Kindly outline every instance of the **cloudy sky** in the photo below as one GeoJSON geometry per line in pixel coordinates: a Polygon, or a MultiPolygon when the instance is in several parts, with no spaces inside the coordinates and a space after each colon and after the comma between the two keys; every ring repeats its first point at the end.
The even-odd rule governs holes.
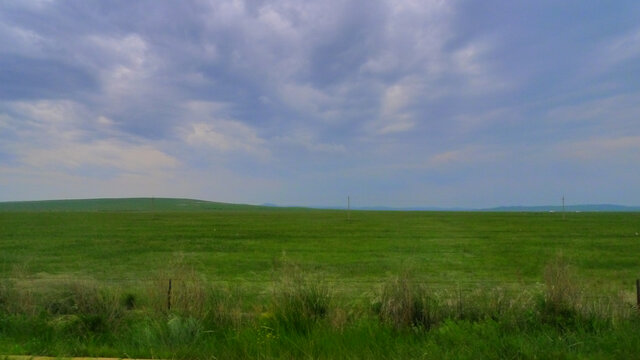
{"type": "Polygon", "coordinates": [[[214,1],[0,1],[0,201],[46,199],[143,196],[199,198],[214,201],[326,206],[344,204],[349,194],[354,205],[473,207],[558,204],[564,194],[568,203],[640,204],[640,1],[377,1],[218,0],[214,1]]]}

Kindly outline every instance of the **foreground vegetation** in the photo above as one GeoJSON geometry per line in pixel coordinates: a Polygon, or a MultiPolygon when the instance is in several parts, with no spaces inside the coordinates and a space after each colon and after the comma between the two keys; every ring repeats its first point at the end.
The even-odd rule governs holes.
{"type": "Polygon", "coordinates": [[[7,211],[0,215],[0,354],[182,358],[635,358],[640,351],[640,321],[635,306],[634,280],[640,273],[637,257],[640,250],[640,214],[573,214],[491,213],[352,212],[349,218],[341,211],[275,210],[237,208],[214,211],[174,212],[167,208],[159,212],[58,212],[7,211]]]}
{"type": "Polygon", "coordinates": [[[327,285],[291,264],[285,264],[265,303],[248,302],[244,294],[229,288],[215,288],[187,270],[170,298],[155,288],[129,289],[107,288],[95,282],[79,281],[51,284],[45,289],[23,289],[5,281],[0,289],[0,352],[17,354],[43,354],[59,356],[101,356],[147,358],[452,358],[633,358],[640,350],[640,319],[635,308],[623,299],[611,297],[597,301],[585,296],[575,287],[570,268],[561,257],[549,263],[545,270],[545,285],[542,292],[513,295],[496,288],[456,294],[435,291],[407,274],[390,278],[365,301],[354,301],[336,296],[327,285]]]}

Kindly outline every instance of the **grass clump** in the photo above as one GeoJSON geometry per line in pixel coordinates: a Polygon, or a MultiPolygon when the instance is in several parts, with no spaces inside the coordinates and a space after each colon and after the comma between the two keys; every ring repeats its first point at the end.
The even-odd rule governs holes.
{"type": "Polygon", "coordinates": [[[381,293],[378,301],[374,303],[374,309],[382,322],[389,324],[398,329],[410,327],[418,327],[429,329],[439,321],[436,298],[430,294],[427,288],[423,284],[413,281],[408,273],[405,273],[392,279],[383,285],[381,293]]]}
{"type": "Polygon", "coordinates": [[[78,280],[65,282],[61,284],[52,285],[58,290],[52,292],[52,297],[43,299],[43,306],[52,317],[52,323],[59,329],[82,334],[86,332],[96,333],[118,331],[125,317],[126,308],[121,300],[121,296],[116,290],[98,286],[95,282],[78,280]]]}
{"type": "Polygon", "coordinates": [[[544,281],[545,287],[541,306],[543,315],[552,320],[565,321],[575,318],[578,314],[578,310],[580,299],[575,275],[569,264],[568,260],[562,255],[558,255],[545,266],[544,271],[544,281]]]}
{"type": "Polygon", "coordinates": [[[312,278],[306,275],[298,266],[285,262],[281,271],[274,285],[271,307],[272,314],[266,315],[273,318],[275,325],[286,330],[306,333],[320,320],[326,317],[330,312],[332,296],[328,286],[323,282],[316,278],[312,278]]]}
{"type": "Polygon", "coordinates": [[[236,326],[242,321],[242,314],[240,310],[242,306],[241,296],[234,296],[229,289],[215,286],[213,282],[208,281],[202,273],[197,272],[193,265],[188,263],[182,254],[178,254],[170,263],[167,270],[158,274],[158,280],[149,283],[146,289],[146,299],[149,303],[149,310],[155,315],[163,314],[164,317],[171,319],[175,322],[180,321],[174,319],[198,319],[207,329],[217,329],[236,326]]]}
{"type": "Polygon", "coordinates": [[[5,313],[9,311],[11,304],[12,300],[16,298],[14,285],[12,281],[2,279],[4,280],[0,280],[0,313],[5,313]]]}

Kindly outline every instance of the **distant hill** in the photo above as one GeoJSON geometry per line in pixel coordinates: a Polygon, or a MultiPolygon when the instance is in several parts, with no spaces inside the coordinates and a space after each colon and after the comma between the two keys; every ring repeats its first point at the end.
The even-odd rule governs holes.
{"type": "MultiPolygon", "coordinates": [[[[505,206],[489,208],[452,208],[430,207],[402,207],[398,208],[378,206],[366,207],[359,207],[355,210],[395,211],[474,211],[497,212],[562,212],[562,206],[548,206],[505,206]]],[[[572,205],[564,207],[566,212],[640,212],[640,206],[626,206],[611,204],[587,204],[583,205],[572,205]]]]}
{"type": "Polygon", "coordinates": [[[402,207],[394,208],[396,207],[376,206],[372,206],[368,207],[357,207],[353,209],[357,210],[378,211],[476,211],[476,209],[462,208],[455,208],[433,207],[402,207]]]}
{"type": "Polygon", "coordinates": [[[275,208],[242,204],[235,204],[189,199],[163,198],[105,198],[103,199],[83,199],[7,202],[0,202],[0,211],[130,211],[134,212],[155,211],[183,211],[236,210],[271,210],[275,208]]]}
{"type": "MultiPolygon", "coordinates": [[[[101,199],[81,199],[59,200],[0,202],[0,212],[5,211],[129,211],[134,212],[157,211],[262,211],[280,211],[310,209],[310,208],[284,206],[268,203],[257,205],[239,204],[215,202],[193,199],[171,198],[105,198],[101,199]]],[[[372,206],[352,208],[352,210],[391,211],[475,211],[498,212],[562,212],[562,206],[506,206],[480,209],[466,208],[412,207],[397,207],[372,206]]],[[[564,211],[571,212],[640,212],[640,206],[626,206],[610,204],[567,205],[564,211]]],[[[314,209],[346,210],[340,207],[318,207],[314,209]]]]}
{"type": "MultiPolygon", "coordinates": [[[[636,212],[640,211],[640,207],[634,206],[626,206],[611,204],[585,204],[581,205],[570,205],[565,207],[565,212],[636,212]]],[[[563,211],[562,206],[504,206],[502,207],[498,207],[486,209],[481,209],[481,211],[517,212],[559,212],[563,211]]]]}

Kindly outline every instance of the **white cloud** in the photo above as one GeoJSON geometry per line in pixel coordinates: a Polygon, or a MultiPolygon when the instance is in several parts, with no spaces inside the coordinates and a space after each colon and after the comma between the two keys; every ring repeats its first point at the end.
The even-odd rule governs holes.
{"type": "Polygon", "coordinates": [[[314,120],[319,119],[329,123],[342,120],[340,115],[344,113],[344,106],[345,98],[340,96],[340,89],[332,89],[336,92],[329,94],[324,91],[318,89],[309,84],[285,83],[279,87],[278,92],[279,97],[284,104],[295,110],[304,116],[309,120],[314,120]]]}
{"type": "Polygon", "coordinates": [[[185,112],[187,118],[190,119],[196,118],[197,119],[207,119],[211,117],[218,116],[226,116],[231,110],[232,104],[224,102],[212,101],[194,100],[190,100],[182,104],[183,111],[185,112]]]}
{"type": "Polygon", "coordinates": [[[263,158],[270,154],[264,146],[265,142],[258,134],[254,128],[239,121],[227,117],[232,110],[232,106],[228,103],[204,101],[187,101],[182,106],[183,112],[182,116],[184,123],[178,126],[177,130],[183,141],[192,146],[201,146],[221,152],[241,152],[251,154],[263,158]]]}
{"type": "Polygon", "coordinates": [[[469,145],[457,149],[441,152],[433,155],[429,157],[426,163],[426,166],[435,168],[453,165],[474,165],[486,163],[496,163],[504,160],[506,156],[505,152],[494,146],[469,145]]]}
{"type": "Polygon", "coordinates": [[[627,136],[634,136],[640,134],[638,127],[640,116],[640,93],[624,94],[597,98],[575,104],[556,107],[551,109],[546,116],[546,122],[550,125],[567,128],[565,137],[571,140],[580,139],[587,139],[593,137],[606,137],[617,138],[627,136]]]}
{"type": "Polygon", "coordinates": [[[312,153],[340,154],[346,152],[346,148],[343,144],[327,143],[319,142],[310,134],[299,133],[292,136],[288,136],[278,137],[272,140],[275,142],[280,142],[285,144],[289,144],[301,147],[312,153]]]}
{"type": "Polygon", "coordinates": [[[266,150],[262,148],[264,141],[257,134],[255,130],[238,121],[218,119],[213,119],[208,122],[204,122],[192,123],[187,127],[183,129],[184,138],[189,145],[203,145],[222,152],[239,151],[259,155],[265,155],[266,150]]]}
{"type": "Polygon", "coordinates": [[[397,70],[400,62],[398,55],[390,52],[386,52],[378,55],[374,57],[370,58],[364,63],[360,69],[361,72],[366,73],[372,73],[377,75],[381,75],[397,70]]]}
{"type": "Polygon", "coordinates": [[[11,53],[34,57],[42,55],[42,48],[46,42],[44,38],[34,31],[17,26],[10,26],[1,22],[0,23],[0,43],[3,47],[2,52],[11,53]]]}
{"type": "MultiPolygon", "coordinates": [[[[404,158],[399,159],[396,153],[392,161],[384,163],[380,160],[374,168],[368,166],[357,170],[358,173],[362,173],[365,169],[370,176],[388,176],[399,171],[427,171],[434,170],[455,172],[465,168],[475,168],[490,166],[495,167],[519,157],[514,154],[514,150],[495,145],[486,145],[474,143],[465,144],[446,150],[439,150],[437,149],[418,154],[405,151],[404,158]]],[[[389,155],[387,151],[384,155],[389,155]]]]}
{"type": "Polygon", "coordinates": [[[382,107],[381,111],[383,116],[388,115],[394,114],[400,111],[408,105],[413,96],[412,92],[407,85],[401,85],[397,84],[389,87],[385,92],[383,98],[382,103],[382,107]]]}
{"type": "Polygon", "coordinates": [[[308,84],[301,84],[289,83],[287,84],[283,84],[280,88],[280,96],[285,102],[293,108],[307,113],[318,114],[322,111],[322,108],[332,100],[328,95],[308,84]]]}
{"type": "Polygon", "coordinates": [[[84,166],[94,166],[122,172],[147,174],[154,171],[167,169],[176,167],[179,163],[177,159],[158,150],[149,145],[139,145],[127,143],[113,139],[106,139],[85,143],[67,143],[54,147],[25,149],[21,151],[22,161],[27,165],[39,168],[61,169],[61,167],[72,169],[84,166]]]}
{"type": "Polygon", "coordinates": [[[572,105],[561,106],[553,108],[549,111],[547,116],[550,120],[562,122],[595,122],[605,124],[610,128],[613,124],[623,125],[631,122],[635,124],[640,116],[640,93],[631,93],[606,97],[602,97],[572,105]]]}
{"type": "Polygon", "coordinates": [[[0,113],[0,128],[9,128],[11,119],[8,115],[0,113]]]}
{"type": "Polygon", "coordinates": [[[0,171],[3,175],[0,179],[4,191],[0,196],[1,200],[31,200],[77,198],[162,196],[189,197],[193,198],[202,197],[193,188],[192,184],[170,172],[155,172],[151,174],[143,174],[135,172],[117,173],[112,173],[108,176],[96,176],[92,174],[85,174],[71,173],[64,169],[37,168],[25,166],[13,167],[0,166],[0,171]]]}
{"type": "Polygon", "coordinates": [[[473,132],[492,127],[492,126],[501,125],[522,121],[523,117],[516,108],[504,107],[499,107],[483,111],[479,111],[471,113],[463,113],[453,117],[454,122],[451,122],[458,125],[455,129],[458,134],[464,134],[473,132]]]}
{"type": "Polygon", "coordinates": [[[97,120],[98,124],[99,124],[102,126],[104,126],[109,127],[114,125],[114,121],[111,119],[105,116],[99,116],[97,120]]]}
{"type": "Polygon", "coordinates": [[[599,49],[599,54],[604,64],[612,66],[622,62],[634,59],[640,57],[640,29],[634,29],[634,30],[610,40],[599,49]]]}
{"type": "Polygon", "coordinates": [[[376,133],[381,135],[408,131],[413,128],[415,124],[412,113],[407,108],[416,96],[416,88],[408,84],[395,84],[386,89],[382,96],[380,108],[379,119],[374,123],[376,133]]]}
{"type": "Polygon", "coordinates": [[[32,139],[33,145],[67,141],[74,141],[83,136],[85,132],[82,130],[83,122],[83,118],[88,115],[87,110],[81,105],[75,102],[67,100],[43,100],[39,101],[27,101],[9,102],[2,104],[16,114],[16,116],[11,116],[11,122],[16,130],[18,136],[24,139],[32,139]]]}
{"type": "Polygon", "coordinates": [[[139,34],[132,33],[119,37],[115,37],[99,35],[91,35],[86,38],[88,42],[99,50],[99,55],[110,59],[119,65],[125,65],[133,67],[140,67],[144,65],[150,48],[139,34]]]}
{"type": "Polygon", "coordinates": [[[13,155],[17,157],[24,166],[41,169],[76,169],[87,166],[95,167],[110,171],[116,174],[125,172],[142,174],[164,170],[178,166],[180,161],[160,150],[150,142],[143,143],[127,134],[117,132],[113,127],[113,121],[103,116],[96,116],[84,106],[72,101],[64,100],[57,101],[47,100],[45,101],[3,103],[6,108],[11,109],[12,115],[5,115],[4,120],[13,130],[15,138],[5,139],[5,145],[13,155]]]}
{"type": "Polygon", "coordinates": [[[471,95],[482,95],[488,92],[496,91],[505,89],[509,86],[507,82],[495,73],[484,59],[491,51],[491,46],[489,40],[476,40],[451,53],[449,63],[452,65],[450,71],[461,76],[463,80],[463,84],[456,90],[471,95]]]}
{"type": "Polygon", "coordinates": [[[160,61],[153,52],[153,48],[145,41],[141,35],[133,33],[122,36],[90,35],[84,39],[84,50],[80,61],[96,71],[99,76],[102,89],[106,97],[108,106],[119,108],[131,103],[141,102],[143,98],[156,94],[162,93],[164,89],[154,85],[157,80],[153,76],[158,70],[160,66],[160,61]]]}

